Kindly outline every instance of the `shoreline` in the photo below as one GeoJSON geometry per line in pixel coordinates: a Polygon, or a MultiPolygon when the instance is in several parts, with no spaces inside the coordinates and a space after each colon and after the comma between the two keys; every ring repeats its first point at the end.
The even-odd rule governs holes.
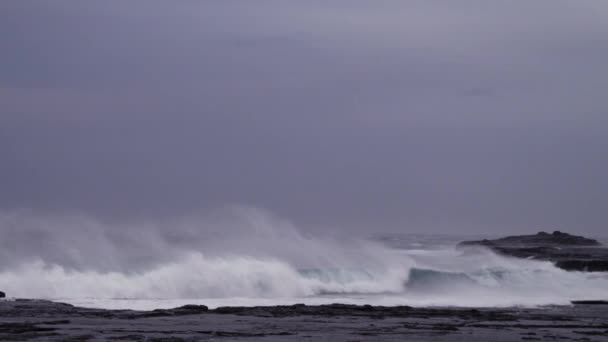
{"type": "Polygon", "coordinates": [[[591,301],[565,306],[551,306],[539,308],[423,308],[404,306],[390,307],[346,304],[239,307],[221,307],[209,310],[205,305],[187,305],[172,309],[160,309],[148,311],[91,309],[51,301],[28,299],[16,299],[0,301],[0,340],[15,341],[170,341],[177,342],[214,340],[293,341],[305,339],[327,341],[390,341],[401,340],[405,337],[421,341],[503,341],[526,340],[601,341],[608,338],[608,306],[605,302],[591,301]]]}

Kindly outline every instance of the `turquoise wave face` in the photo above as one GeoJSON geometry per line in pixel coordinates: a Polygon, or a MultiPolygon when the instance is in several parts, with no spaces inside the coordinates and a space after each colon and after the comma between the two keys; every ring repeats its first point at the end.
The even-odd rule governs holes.
{"type": "Polygon", "coordinates": [[[368,271],[360,269],[347,269],[332,268],[328,269],[303,269],[298,271],[301,276],[305,278],[318,280],[326,283],[335,282],[345,284],[360,281],[370,281],[374,279],[374,276],[368,271]]]}
{"type": "Polygon", "coordinates": [[[465,273],[457,272],[446,272],[427,269],[412,268],[409,273],[409,278],[406,284],[408,290],[424,291],[425,290],[435,290],[443,288],[447,288],[448,289],[455,286],[473,286],[478,284],[474,279],[465,273]]]}

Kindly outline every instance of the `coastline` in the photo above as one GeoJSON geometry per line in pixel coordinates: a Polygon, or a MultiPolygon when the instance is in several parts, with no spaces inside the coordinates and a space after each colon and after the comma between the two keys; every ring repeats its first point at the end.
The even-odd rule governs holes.
{"type": "Polygon", "coordinates": [[[237,340],[260,341],[393,341],[407,339],[422,341],[508,341],[531,340],[600,341],[608,339],[608,305],[600,303],[586,303],[567,306],[552,306],[536,308],[417,308],[405,306],[391,307],[337,304],[313,306],[299,304],[288,306],[246,307],[222,307],[212,310],[200,305],[188,305],[173,309],[145,311],[92,309],[43,300],[17,299],[0,301],[0,340],[7,341],[144,341],[153,342],[170,341],[175,342],[216,340],[229,341],[237,340]]]}

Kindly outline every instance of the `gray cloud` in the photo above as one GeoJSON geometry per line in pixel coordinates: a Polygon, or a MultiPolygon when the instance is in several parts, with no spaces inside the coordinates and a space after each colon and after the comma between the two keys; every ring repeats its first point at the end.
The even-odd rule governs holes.
{"type": "Polygon", "coordinates": [[[539,1],[529,2],[469,1],[457,4],[432,1],[221,1],[145,2],[11,1],[0,2],[0,157],[0,209],[7,211],[23,208],[47,212],[79,212],[106,219],[175,216],[236,203],[263,207],[304,225],[335,226],[368,231],[384,230],[454,232],[515,231],[556,228],[584,233],[601,234],[606,220],[608,121],[608,42],[607,5],[602,1],[539,1]]]}

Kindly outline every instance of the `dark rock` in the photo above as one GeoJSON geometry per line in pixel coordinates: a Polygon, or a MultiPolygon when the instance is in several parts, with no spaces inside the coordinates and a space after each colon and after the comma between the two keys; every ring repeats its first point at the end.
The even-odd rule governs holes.
{"type": "Polygon", "coordinates": [[[25,322],[23,323],[4,323],[0,324],[0,333],[5,333],[16,334],[32,332],[51,331],[57,330],[55,328],[43,327],[39,327],[33,323],[25,322]]]}
{"type": "Polygon", "coordinates": [[[578,334],[594,336],[608,336],[608,331],[599,331],[595,330],[587,331],[578,331],[574,330],[573,333],[578,334]]]}
{"type": "Polygon", "coordinates": [[[451,317],[455,316],[465,319],[481,319],[499,321],[511,321],[513,317],[506,314],[495,312],[484,312],[474,309],[452,309],[444,308],[440,309],[434,308],[415,308],[407,306],[398,306],[390,307],[363,305],[339,304],[329,304],[314,306],[279,306],[257,307],[220,307],[213,310],[209,310],[209,314],[229,314],[243,316],[274,317],[289,317],[298,316],[339,317],[350,316],[367,317],[375,319],[382,319],[388,317],[397,317],[422,318],[427,319],[431,317],[451,317]]]}
{"type": "Polygon", "coordinates": [[[247,310],[247,308],[245,307],[219,307],[215,309],[214,312],[220,314],[235,314],[240,313],[247,310]]]}
{"type": "Polygon", "coordinates": [[[141,342],[146,341],[147,337],[145,335],[129,334],[131,335],[114,336],[107,338],[111,340],[128,341],[141,342]]]}
{"type": "Polygon", "coordinates": [[[209,310],[207,306],[203,305],[185,305],[180,307],[179,307],[172,310],[175,314],[179,315],[190,314],[198,314],[206,312],[209,310]]]}
{"type": "Polygon", "coordinates": [[[599,272],[604,272],[608,271],[608,260],[588,260],[573,259],[569,260],[556,260],[556,266],[565,270],[572,271],[599,272]]]}
{"type": "Polygon", "coordinates": [[[185,342],[186,340],[182,338],[176,337],[160,337],[156,338],[151,338],[147,341],[152,342],[185,342]]]}
{"type": "Polygon", "coordinates": [[[0,291],[0,298],[5,298],[6,296],[6,294],[4,292],[0,291]]]}
{"type": "Polygon", "coordinates": [[[574,300],[576,301],[571,301],[572,304],[579,305],[608,305],[608,300],[574,300]]]}
{"type": "Polygon", "coordinates": [[[0,302],[0,341],[130,341],[185,342],[219,340],[303,341],[307,340],[346,341],[358,340],[375,341],[427,340],[442,341],[486,341],[490,340],[515,341],[525,338],[542,338],[543,340],[575,336],[580,340],[586,335],[594,341],[600,341],[608,331],[608,311],[591,305],[559,306],[523,309],[518,307],[510,308],[427,308],[344,305],[340,304],[227,308],[204,311],[204,307],[195,305],[160,311],[173,316],[168,319],[148,317],[149,311],[109,310],[68,307],[63,304],[36,300],[0,302]],[[201,311],[203,316],[177,316],[173,313],[181,310],[187,312],[201,311]],[[239,316],[220,315],[218,311],[231,312],[239,316]],[[370,337],[358,338],[353,335],[362,335],[370,337]]]}
{"type": "Polygon", "coordinates": [[[534,235],[529,235],[511,236],[493,240],[464,241],[458,244],[458,248],[464,248],[476,246],[486,247],[497,253],[514,257],[534,259],[554,262],[556,266],[562,269],[570,271],[601,272],[608,271],[608,248],[602,245],[596,240],[580,236],[576,236],[558,231],[556,231],[551,234],[544,232],[540,232],[534,235]]]}
{"type": "Polygon", "coordinates": [[[557,231],[556,231],[551,234],[544,232],[540,232],[534,235],[528,235],[510,236],[494,240],[466,241],[459,243],[460,246],[474,245],[491,246],[506,246],[537,247],[566,246],[601,246],[601,243],[596,240],[557,231]]]}
{"type": "Polygon", "coordinates": [[[147,317],[155,317],[172,316],[176,316],[195,315],[205,313],[209,311],[208,307],[204,305],[194,305],[188,304],[190,305],[186,305],[172,309],[156,309],[152,311],[143,314],[147,317]]]}

